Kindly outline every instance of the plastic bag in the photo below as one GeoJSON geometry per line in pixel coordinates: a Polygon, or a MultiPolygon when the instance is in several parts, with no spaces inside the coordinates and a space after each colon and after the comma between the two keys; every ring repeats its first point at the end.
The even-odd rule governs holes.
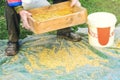
{"type": "Polygon", "coordinates": [[[40,7],[47,6],[51,4],[46,0],[22,0],[22,5],[25,10],[27,10],[40,7]]]}

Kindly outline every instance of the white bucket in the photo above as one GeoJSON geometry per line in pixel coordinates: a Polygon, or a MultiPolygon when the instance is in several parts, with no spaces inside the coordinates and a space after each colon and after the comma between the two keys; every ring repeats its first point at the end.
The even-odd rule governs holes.
{"type": "Polygon", "coordinates": [[[105,12],[97,12],[93,13],[89,15],[88,16],[88,22],[87,20],[88,27],[88,33],[89,41],[90,45],[97,47],[109,47],[113,45],[114,41],[114,33],[115,25],[117,21],[117,20],[114,14],[105,12]]]}

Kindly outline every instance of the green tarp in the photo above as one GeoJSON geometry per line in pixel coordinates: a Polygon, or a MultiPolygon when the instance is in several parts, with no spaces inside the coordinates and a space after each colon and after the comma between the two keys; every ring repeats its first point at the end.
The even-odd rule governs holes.
{"type": "Polygon", "coordinates": [[[120,80],[120,27],[117,27],[115,31],[115,42],[113,46],[112,47],[102,48],[96,48],[89,45],[88,40],[87,29],[85,28],[81,28],[79,33],[82,37],[82,41],[78,42],[73,42],[62,39],[60,39],[56,38],[56,35],[47,34],[35,35],[31,35],[27,37],[24,39],[20,40],[20,44],[21,46],[20,50],[18,54],[14,56],[6,56],[4,55],[4,51],[7,46],[7,40],[0,40],[0,80],[120,80]]]}

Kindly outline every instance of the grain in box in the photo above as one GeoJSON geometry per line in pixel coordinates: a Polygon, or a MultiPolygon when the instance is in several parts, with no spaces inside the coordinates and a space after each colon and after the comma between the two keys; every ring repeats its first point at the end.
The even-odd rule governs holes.
{"type": "Polygon", "coordinates": [[[70,5],[70,1],[65,1],[67,2],[63,2],[56,4],[55,4],[48,6],[37,8],[29,10],[30,13],[32,13],[32,17],[29,17],[28,20],[29,23],[32,28],[32,30],[35,34],[39,34],[51,31],[60,29],[70,27],[75,25],[82,24],[86,23],[87,17],[87,12],[86,8],[82,7],[76,7],[78,6],[71,7],[70,5]]]}

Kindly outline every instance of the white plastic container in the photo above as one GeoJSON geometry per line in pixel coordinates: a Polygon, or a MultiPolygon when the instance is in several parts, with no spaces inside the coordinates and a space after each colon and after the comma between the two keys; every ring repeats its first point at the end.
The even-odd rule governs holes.
{"type": "Polygon", "coordinates": [[[88,16],[88,22],[87,20],[88,28],[88,33],[89,41],[90,45],[97,47],[109,47],[113,45],[114,41],[114,35],[115,35],[114,33],[115,25],[117,21],[117,20],[114,14],[106,12],[97,12],[93,13],[89,15],[88,16]]]}

